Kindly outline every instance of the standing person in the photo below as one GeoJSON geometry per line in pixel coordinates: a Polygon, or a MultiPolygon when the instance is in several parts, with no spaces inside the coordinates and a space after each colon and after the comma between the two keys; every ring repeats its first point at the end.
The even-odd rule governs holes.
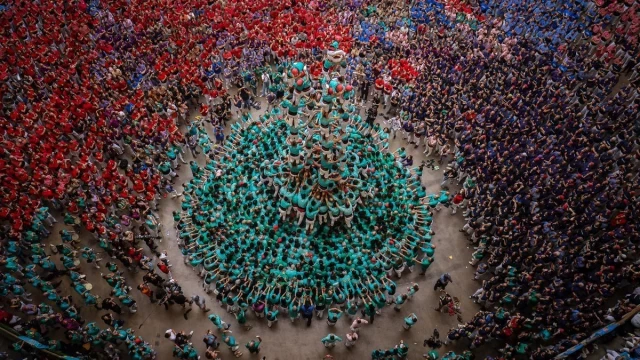
{"type": "Polygon", "coordinates": [[[354,331],[350,331],[352,332],[347,333],[345,337],[346,338],[345,345],[349,350],[352,346],[354,346],[359,337],[358,333],[354,331]]]}
{"type": "Polygon", "coordinates": [[[219,125],[218,126],[214,128],[214,131],[216,144],[223,145],[224,143],[225,136],[224,133],[224,127],[223,127],[219,125]]]}
{"type": "Polygon", "coordinates": [[[209,328],[203,339],[203,341],[207,347],[208,351],[210,349],[216,349],[219,347],[219,343],[217,342],[217,338],[212,332],[209,328]]]}
{"type": "Polygon", "coordinates": [[[246,312],[243,307],[238,307],[237,310],[234,310],[236,319],[240,325],[242,325],[246,331],[250,330],[253,326],[247,323],[246,312]]]}
{"type": "Polygon", "coordinates": [[[443,273],[437,281],[434,286],[434,291],[439,289],[443,289],[444,290],[449,283],[453,283],[453,281],[449,273],[443,273]]]}
{"type": "Polygon", "coordinates": [[[394,310],[396,311],[400,311],[403,305],[405,304],[408,297],[406,294],[400,294],[396,296],[395,301],[394,310]]]}
{"type": "Polygon", "coordinates": [[[352,323],[350,327],[351,332],[355,332],[358,333],[360,328],[361,327],[369,323],[367,320],[359,318],[356,318],[352,323]]]}
{"type": "Polygon", "coordinates": [[[165,333],[164,337],[175,343],[177,338],[177,334],[173,329],[169,329],[165,331],[165,333]]]}
{"type": "Polygon", "coordinates": [[[408,300],[411,300],[415,294],[416,294],[419,289],[419,287],[417,283],[412,283],[407,289],[408,292],[407,293],[408,300]]]}
{"type": "Polygon", "coordinates": [[[112,311],[120,315],[122,312],[121,307],[110,297],[108,297],[103,300],[101,305],[102,309],[112,311]]]}
{"type": "Polygon", "coordinates": [[[369,126],[369,129],[366,130],[368,134],[373,126],[373,125],[378,114],[377,106],[373,106],[368,109],[367,110],[367,115],[366,122],[369,126]]]}
{"type": "Polygon", "coordinates": [[[424,347],[429,346],[429,348],[434,349],[439,348],[443,345],[439,338],[440,335],[438,330],[435,328],[430,338],[424,340],[423,345],[424,347]]]}
{"type": "Polygon", "coordinates": [[[366,78],[364,78],[360,85],[360,101],[363,106],[367,100],[370,88],[371,82],[367,76],[366,78]]]}
{"type": "Polygon", "coordinates": [[[435,308],[436,311],[441,312],[441,309],[446,306],[453,301],[453,300],[450,295],[443,290],[441,290],[442,294],[439,298],[439,304],[438,308],[435,308]]]}
{"type": "Polygon", "coordinates": [[[88,263],[94,263],[94,266],[98,269],[100,269],[99,263],[102,259],[97,257],[94,250],[89,247],[85,247],[81,249],[82,254],[81,256],[86,259],[88,263]]]}
{"type": "Polygon", "coordinates": [[[258,300],[258,301],[252,304],[252,308],[256,317],[260,319],[260,318],[264,318],[265,314],[265,308],[266,306],[264,301],[260,300],[258,300]]]}
{"type": "Polygon", "coordinates": [[[165,333],[165,338],[167,338],[174,342],[179,346],[181,346],[189,342],[193,335],[194,331],[192,331],[188,334],[187,335],[184,331],[176,332],[172,329],[168,329],[165,333]]]}
{"type": "Polygon", "coordinates": [[[367,321],[372,324],[373,324],[375,318],[376,312],[375,305],[372,303],[367,303],[362,311],[362,315],[364,316],[368,316],[369,320],[367,321]]]}
{"type": "Polygon", "coordinates": [[[202,296],[197,295],[193,295],[190,300],[190,304],[194,304],[198,307],[205,313],[209,311],[210,311],[210,309],[206,307],[206,299],[202,296]]]}
{"type": "Polygon", "coordinates": [[[403,339],[402,341],[401,339],[400,344],[396,345],[394,349],[394,353],[398,356],[399,359],[404,359],[407,357],[409,349],[408,346],[405,345],[403,339]]]}
{"type": "Polygon", "coordinates": [[[393,134],[393,139],[396,139],[397,133],[397,131],[402,129],[402,123],[399,117],[398,116],[394,116],[389,120],[391,132],[392,136],[393,134]]]}
{"type": "Polygon", "coordinates": [[[256,336],[256,339],[258,340],[252,340],[244,346],[249,350],[250,353],[259,353],[260,351],[260,346],[262,342],[262,340],[260,336],[256,336]]]}
{"type": "Polygon", "coordinates": [[[408,316],[404,318],[404,323],[403,328],[406,330],[410,330],[412,326],[413,326],[417,323],[418,319],[414,312],[408,316]]]}
{"type": "Polygon", "coordinates": [[[271,85],[271,80],[270,76],[266,70],[262,75],[261,80],[262,78],[262,84],[261,97],[265,97],[267,94],[268,90],[271,85]]]}
{"type": "Polygon", "coordinates": [[[292,323],[294,323],[296,319],[300,318],[300,307],[297,300],[293,300],[289,305],[288,310],[289,317],[292,323]]]}
{"type": "Polygon", "coordinates": [[[266,314],[267,322],[268,327],[271,328],[273,324],[275,324],[278,320],[277,315],[278,317],[279,311],[276,306],[271,306],[273,307],[267,308],[266,314]]]}
{"type": "Polygon", "coordinates": [[[342,341],[342,338],[341,338],[334,334],[330,333],[322,339],[321,340],[321,341],[327,349],[328,348],[334,348],[336,343],[342,341]]]}
{"type": "Polygon", "coordinates": [[[245,87],[243,87],[239,89],[238,93],[242,101],[242,109],[249,109],[250,107],[251,101],[251,91],[245,87]]]}
{"type": "Polygon", "coordinates": [[[257,94],[257,80],[255,74],[252,72],[250,72],[248,76],[248,83],[250,88],[253,95],[254,96],[258,95],[257,94]]]}
{"type": "Polygon", "coordinates": [[[183,315],[184,319],[188,321],[188,315],[192,310],[192,306],[191,304],[183,293],[179,291],[175,291],[169,296],[169,300],[176,304],[181,305],[185,311],[183,315]],[[186,305],[188,302],[190,306],[187,310],[186,305]]]}
{"type": "Polygon", "coordinates": [[[234,356],[238,357],[242,356],[242,352],[239,349],[239,347],[235,338],[232,334],[231,336],[232,331],[230,330],[224,330],[223,333],[223,341],[229,348],[234,354],[234,356]]]}
{"type": "Polygon", "coordinates": [[[218,330],[226,330],[230,328],[230,324],[228,324],[221,319],[217,314],[209,314],[208,319],[215,325],[218,330]]]}
{"type": "Polygon", "coordinates": [[[404,140],[413,144],[414,142],[411,141],[414,131],[414,126],[412,121],[408,120],[407,120],[403,123],[402,127],[403,133],[403,138],[404,140]]]}
{"type": "Polygon", "coordinates": [[[460,189],[460,191],[453,197],[451,206],[452,210],[451,214],[456,214],[457,210],[462,204],[465,199],[465,191],[464,189],[460,189]]]}
{"type": "MultiPolygon", "coordinates": [[[[425,255],[421,260],[420,262],[421,270],[419,273],[419,275],[425,275],[427,270],[433,261],[433,258],[428,256],[429,255],[425,255]]],[[[436,246],[432,246],[432,248],[434,247],[436,246]]]]}
{"type": "Polygon", "coordinates": [[[396,113],[398,108],[400,104],[400,92],[396,89],[394,89],[391,95],[390,103],[390,107],[388,108],[387,113],[391,115],[396,113]]]}
{"type": "Polygon", "coordinates": [[[115,328],[120,327],[122,327],[124,323],[124,320],[115,319],[115,318],[112,313],[109,313],[102,315],[101,318],[107,326],[115,328]]]}
{"type": "Polygon", "coordinates": [[[336,322],[338,321],[342,314],[341,310],[337,308],[330,308],[328,311],[327,325],[331,326],[335,326],[336,322]]]}
{"type": "Polygon", "coordinates": [[[300,307],[300,310],[302,314],[302,317],[307,320],[307,326],[308,328],[311,324],[315,307],[309,298],[307,297],[304,304],[300,307]]]}
{"type": "Polygon", "coordinates": [[[138,285],[137,288],[141,293],[149,298],[151,303],[155,303],[156,301],[156,299],[154,297],[154,293],[151,289],[147,283],[143,282],[143,283],[138,285]]]}

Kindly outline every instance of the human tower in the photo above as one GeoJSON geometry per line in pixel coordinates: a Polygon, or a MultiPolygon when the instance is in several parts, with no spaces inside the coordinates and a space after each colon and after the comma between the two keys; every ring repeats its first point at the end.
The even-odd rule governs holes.
{"type": "Polygon", "coordinates": [[[432,210],[439,197],[427,193],[421,182],[422,167],[409,168],[403,164],[404,148],[389,152],[388,133],[377,124],[370,126],[360,118],[360,109],[353,103],[354,91],[332,66],[326,66],[322,74],[312,77],[303,63],[296,62],[280,65],[272,72],[273,86],[288,89],[279,104],[256,118],[247,114],[233,126],[228,141],[205,167],[196,170],[192,181],[186,184],[181,213],[176,213],[180,239],[186,259],[203,278],[205,287],[215,292],[221,302],[237,312],[242,312],[257,303],[264,303],[269,311],[287,312],[294,320],[303,304],[310,303],[319,309],[338,305],[353,317],[362,307],[379,309],[393,301],[397,286],[391,275],[401,276],[405,270],[412,271],[417,263],[425,270],[433,260],[432,229],[432,210]]]}

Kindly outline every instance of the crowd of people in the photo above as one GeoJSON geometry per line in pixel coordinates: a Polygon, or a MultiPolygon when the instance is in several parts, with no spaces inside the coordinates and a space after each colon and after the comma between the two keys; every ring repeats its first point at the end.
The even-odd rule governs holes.
{"type": "MultiPolygon", "coordinates": [[[[431,243],[432,211],[449,202],[448,191],[429,196],[421,183],[422,167],[410,167],[403,147],[393,154],[388,149],[388,133],[377,124],[370,127],[358,114],[353,102],[353,89],[341,77],[307,80],[304,63],[294,62],[289,67],[280,66],[268,76],[280,80],[288,74],[295,85],[284,93],[280,103],[269,112],[255,119],[245,113],[233,129],[224,146],[204,168],[194,165],[192,169],[194,178],[185,186],[181,211],[174,214],[185,259],[203,279],[203,287],[215,292],[220,302],[239,318],[251,307],[258,318],[266,316],[270,326],[276,321],[279,313],[288,314],[293,323],[301,314],[310,325],[312,317],[304,310],[312,306],[320,316],[327,308],[338,307],[353,319],[361,309],[373,321],[374,314],[401,296],[392,278],[414,270],[418,263],[423,275],[433,260],[434,247],[431,243]]],[[[417,290],[416,286],[410,290],[411,297],[417,290]]],[[[272,90],[279,84],[279,80],[271,85],[272,90]]]]}
{"type": "MultiPolygon", "coordinates": [[[[451,330],[450,340],[468,337],[473,349],[494,338],[519,343],[518,352],[540,358],[551,358],[566,349],[565,338],[579,342],[605,319],[604,301],[626,283],[637,281],[635,256],[638,231],[636,222],[639,149],[637,83],[623,84],[617,92],[610,94],[619,81],[619,70],[597,55],[589,44],[571,44],[553,53],[539,51],[535,41],[507,36],[499,22],[489,20],[472,37],[463,25],[447,36],[427,36],[423,41],[425,68],[416,88],[411,90],[409,111],[416,123],[403,129],[411,129],[417,145],[422,137],[427,143],[424,151],[452,157],[444,182],[462,181],[466,223],[460,231],[469,236],[475,250],[471,264],[479,267],[483,287],[473,295],[485,309],[463,327],[451,330]],[[455,143],[452,151],[446,144],[450,139],[455,143]],[[417,130],[425,120],[425,131],[417,130]]],[[[637,48],[630,48],[631,53],[637,55],[637,48]]]]}
{"type": "MultiPolygon", "coordinates": [[[[459,1],[245,1],[212,3],[200,0],[138,2],[118,0],[61,2],[43,0],[2,5],[0,153],[1,291],[9,306],[0,318],[22,335],[53,348],[83,354],[88,343],[115,358],[122,343],[132,358],[154,358],[153,349],[111,312],[102,317],[109,328],[101,329],[79,316],[78,302],[118,313],[121,304],[134,314],[139,306],[115,260],[128,270],[148,272],[139,292],[163,305],[190,303],[172,278],[167,255],[158,249],[164,232],[157,213],[160,198],[184,196],[183,214],[174,214],[186,258],[203,276],[220,301],[241,320],[238,290],[246,294],[246,304],[278,319],[273,306],[288,298],[319,311],[359,297],[370,322],[384,304],[404,301],[390,278],[420,262],[424,274],[434,252],[428,241],[430,213],[442,203],[463,211],[467,222],[461,230],[475,247],[471,262],[482,285],[472,297],[485,309],[446,336],[450,341],[468,338],[473,349],[494,338],[518,345],[502,349],[547,360],[586,337],[595,326],[620,319],[630,307],[630,299],[608,312],[602,305],[628,282],[637,281],[638,164],[640,159],[637,43],[640,5],[635,1],[493,1],[474,3],[459,1]],[[357,179],[369,181],[370,166],[391,179],[371,182],[392,190],[380,214],[369,214],[356,202],[371,195],[353,192],[356,198],[333,202],[335,208],[300,206],[300,191],[286,188],[269,164],[232,157],[239,147],[269,151],[291,172],[303,165],[294,162],[302,136],[289,132],[299,120],[320,125],[331,117],[347,119],[341,128],[381,146],[398,134],[446,167],[443,187],[462,182],[460,191],[427,196],[418,181],[422,167],[406,154],[356,148],[361,139],[346,139],[346,146],[360,151],[357,179]],[[266,275],[246,272],[241,255],[248,245],[239,240],[224,248],[208,248],[206,234],[219,235],[215,219],[230,215],[215,206],[242,207],[247,217],[262,216],[250,210],[265,197],[274,203],[262,233],[277,244],[268,244],[275,264],[266,275]],[[326,239],[338,248],[345,242],[357,242],[357,232],[371,234],[347,262],[316,243],[295,239],[336,222],[350,229],[350,238],[326,239]],[[411,216],[421,221],[411,244],[386,238],[391,230],[371,227],[376,219],[400,219],[393,212],[398,208],[422,208],[411,216]],[[225,165],[242,177],[255,172],[278,198],[262,195],[234,205],[223,202],[251,188],[251,178],[229,183],[210,175],[225,165]],[[112,288],[103,301],[82,274],[81,259],[92,266],[108,268],[103,277],[112,288]],[[194,178],[180,194],[174,186],[186,152],[209,157],[207,168],[189,162],[194,178]],[[221,197],[207,201],[211,222],[191,208],[208,186],[221,197]],[[270,118],[250,118],[260,84],[270,118]],[[243,143],[264,131],[262,123],[274,128],[270,142],[243,143]],[[348,289],[333,285],[335,269],[348,270],[348,289]],[[231,118],[240,118],[235,138],[225,139],[223,129],[231,118]],[[405,195],[399,181],[411,182],[420,204],[405,195]],[[67,341],[57,343],[46,334],[63,327],[67,341]],[[70,280],[76,296],[57,289],[62,278],[70,280]],[[57,215],[67,227],[54,237],[50,232],[57,215]],[[362,259],[361,250],[377,252],[384,261],[362,259]],[[189,108],[198,108],[203,120],[190,121],[189,108]],[[296,63],[303,63],[310,79],[301,79],[296,63]],[[202,123],[206,120],[216,127],[212,140],[202,123]],[[282,259],[282,249],[298,249],[297,255],[282,259]],[[196,224],[204,229],[197,238],[188,232],[196,224]],[[37,307],[30,292],[48,300],[37,307]],[[45,247],[42,240],[53,237],[57,246],[45,247]],[[219,183],[197,183],[201,176],[219,183]],[[210,249],[220,261],[204,257],[210,249]],[[322,85],[300,102],[315,84],[322,85]],[[228,92],[234,86],[241,88],[236,96],[228,92]]],[[[318,172],[332,173],[334,158],[317,158],[318,172]]],[[[311,146],[334,147],[319,131],[311,146]]],[[[32,351],[26,342],[15,349],[32,351]]],[[[183,349],[181,357],[194,356],[183,349]]]]}

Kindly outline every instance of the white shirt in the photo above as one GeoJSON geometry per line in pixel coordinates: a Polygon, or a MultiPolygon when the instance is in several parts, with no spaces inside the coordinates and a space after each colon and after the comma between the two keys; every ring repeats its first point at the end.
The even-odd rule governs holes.
{"type": "Polygon", "coordinates": [[[400,130],[402,126],[400,119],[398,117],[394,117],[390,119],[390,125],[393,131],[394,130],[400,130]]]}
{"type": "Polygon", "coordinates": [[[350,342],[355,342],[358,338],[359,337],[357,333],[353,332],[354,333],[349,333],[346,335],[346,339],[350,342]]]}
{"type": "Polygon", "coordinates": [[[169,338],[171,341],[175,341],[176,339],[176,334],[172,329],[168,329],[165,333],[165,334],[169,334],[169,338]]]}
{"type": "Polygon", "coordinates": [[[355,329],[358,328],[363,325],[368,324],[368,321],[364,319],[359,319],[354,320],[351,326],[351,327],[355,329]]]}

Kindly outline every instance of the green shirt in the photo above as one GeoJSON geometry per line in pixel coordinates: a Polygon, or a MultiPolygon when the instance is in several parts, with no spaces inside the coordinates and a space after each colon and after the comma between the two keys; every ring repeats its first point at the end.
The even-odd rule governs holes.
{"type": "Polygon", "coordinates": [[[259,341],[254,341],[247,343],[245,346],[248,350],[253,351],[255,351],[259,349],[261,342],[259,341]]]}

